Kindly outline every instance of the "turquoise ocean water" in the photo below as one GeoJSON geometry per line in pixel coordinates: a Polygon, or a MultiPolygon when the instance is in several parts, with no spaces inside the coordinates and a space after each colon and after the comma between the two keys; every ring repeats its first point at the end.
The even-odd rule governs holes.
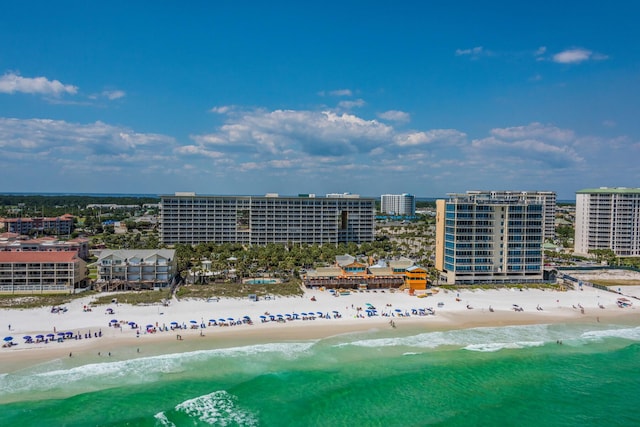
{"type": "Polygon", "coordinates": [[[61,360],[0,376],[0,426],[191,426],[208,425],[231,426],[457,426],[484,425],[545,426],[640,426],[640,326],[597,323],[486,327],[439,332],[412,330],[384,330],[338,336],[316,341],[285,342],[142,357],[125,360],[108,359],[79,365],[77,361],[61,360]]]}

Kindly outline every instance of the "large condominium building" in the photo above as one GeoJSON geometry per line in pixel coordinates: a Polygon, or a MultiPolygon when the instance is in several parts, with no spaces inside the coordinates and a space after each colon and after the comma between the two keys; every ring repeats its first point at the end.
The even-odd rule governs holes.
{"type": "Polygon", "coordinates": [[[547,191],[467,191],[467,194],[485,197],[498,200],[526,200],[530,202],[540,203],[543,207],[543,230],[545,239],[555,238],[555,219],[557,204],[557,197],[555,192],[547,191]]]}
{"type": "Polygon", "coordinates": [[[389,194],[381,195],[381,212],[387,214],[409,216],[414,216],[416,207],[414,195],[405,193],[399,195],[389,194]]]}
{"type": "Polygon", "coordinates": [[[436,267],[441,273],[441,277],[449,284],[498,283],[512,283],[539,282],[543,281],[542,245],[543,241],[543,205],[524,196],[519,198],[507,197],[503,199],[496,197],[487,197],[481,194],[468,193],[466,194],[450,194],[448,200],[437,200],[436,205],[436,267]]]}
{"type": "Polygon", "coordinates": [[[86,286],[86,263],[78,257],[77,252],[17,252],[1,251],[0,256],[0,293],[72,293],[75,288],[81,288],[86,286]]]}
{"type": "Polygon", "coordinates": [[[283,243],[331,244],[351,242],[359,243],[374,241],[375,199],[343,194],[320,197],[313,195],[302,195],[295,197],[282,197],[275,194],[268,194],[264,196],[203,196],[192,193],[178,193],[161,196],[159,232],[161,241],[165,244],[174,244],[178,243],[195,244],[203,242],[252,244],[283,243]]]}
{"type": "Polygon", "coordinates": [[[576,192],[575,250],[579,254],[588,254],[591,250],[610,249],[618,256],[640,256],[640,188],[611,188],[604,187],[596,189],[585,189],[576,192]]]}
{"type": "Polygon", "coordinates": [[[5,231],[8,232],[22,234],[29,234],[33,231],[36,231],[49,234],[64,235],[70,234],[74,228],[74,217],[68,213],[59,217],[47,217],[25,218],[6,218],[2,219],[5,231]]]}

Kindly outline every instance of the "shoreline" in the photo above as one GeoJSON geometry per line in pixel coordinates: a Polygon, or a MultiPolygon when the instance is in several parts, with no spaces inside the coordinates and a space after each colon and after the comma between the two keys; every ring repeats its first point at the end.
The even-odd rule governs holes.
{"type": "Polygon", "coordinates": [[[307,291],[303,297],[280,298],[255,302],[237,299],[225,299],[215,302],[196,300],[173,301],[169,307],[113,305],[114,314],[108,314],[105,307],[98,307],[89,312],[83,311],[84,305],[88,305],[91,297],[74,301],[63,314],[52,314],[49,308],[22,310],[5,309],[0,311],[12,329],[7,332],[19,344],[8,348],[0,348],[0,374],[17,372],[54,362],[72,366],[209,349],[217,349],[277,342],[320,340],[340,335],[385,330],[394,335],[482,327],[564,323],[603,323],[640,324],[635,307],[618,308],[615,301],[622,295],[588,288],[582,291],[504,290],[464,290],[420,298],[401,293],[355,293],[349,296],[334,297],[324,291],[307,291]],[[60,342],[26,344],[21,336],[51,333],[54,327],[58,331],[71,331],[82,336],[102,331],[102,337],[66,340],[60,342]],[[305,313],[305,309],[314,311],[316,320],[261,321],[260,316],[293,313],[305,313]],[[251,317],[253,325],[209,326],[209,319],[240,319],[245,315],[251,317]],[[144,328],[148,325],[167,329],[172,321],[188,328],[151,333],[144,328]],[[414,315],[419,308],[433,308],[435,315],[414,315]],[[368,316],[365,309],[370,306],[377,307],[376,316],[368,316]],[[124,323],[122,328],[108,326],[115,318],[124,323]],[[127,321],[134,321],[143,328],[130,328],[127,321]],[[191,329],[192,321],[198,322],[197,328],[191,329]],[[516,304],[524,311],[514,311],[516,304]],[[391,320],[396,324],[395,329],[390,326],[391,320]],[[316,313],[324,313],[321,319],[316,313]]]}

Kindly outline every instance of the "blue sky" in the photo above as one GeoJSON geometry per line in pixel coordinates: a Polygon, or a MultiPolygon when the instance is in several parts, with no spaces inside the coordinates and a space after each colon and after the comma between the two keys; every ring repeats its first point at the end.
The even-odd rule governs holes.
{"type": "Polygon", "coordinates": [[[0,22],[0,192],[172,193],[179,190],[208,194],[282,194],[348,192],[370,196],[407,192],[430,198],[475,189],[556,191],[560,199],[571,199],[579,188],[607,186],[640,187],[640,46],[639,5],[629,1],[490,1],[325,1],[321,2],[255,1],[222,2],[116,1],[104,2],[34,1],[5,4],[0,22]]]}

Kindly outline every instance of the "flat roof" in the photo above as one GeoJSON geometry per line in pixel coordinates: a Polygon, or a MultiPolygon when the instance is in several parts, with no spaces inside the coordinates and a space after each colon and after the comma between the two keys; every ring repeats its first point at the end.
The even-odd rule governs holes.
{"type": "Polygon", "coordinates": [[[615,187],[601,187],[599,188],[584,189],[576,191],[576,194],[640,194],[640,188],[615,187]]]}
{"type": "Polygon", "coordinates": [[[254,199],[285,199],[308,200],[348,200],[346,201],[355,200],[377,201],[377,198],[371,197],[363,197],[358,195],[354,195],[328,194],[324,196],[291,195],[276,195],[275,193],[271,193],[264,195],[203,195],[192,193],[179,193],[175,194],[167,194],[158,196],[161,198],[221,198],[254,199]]]}

